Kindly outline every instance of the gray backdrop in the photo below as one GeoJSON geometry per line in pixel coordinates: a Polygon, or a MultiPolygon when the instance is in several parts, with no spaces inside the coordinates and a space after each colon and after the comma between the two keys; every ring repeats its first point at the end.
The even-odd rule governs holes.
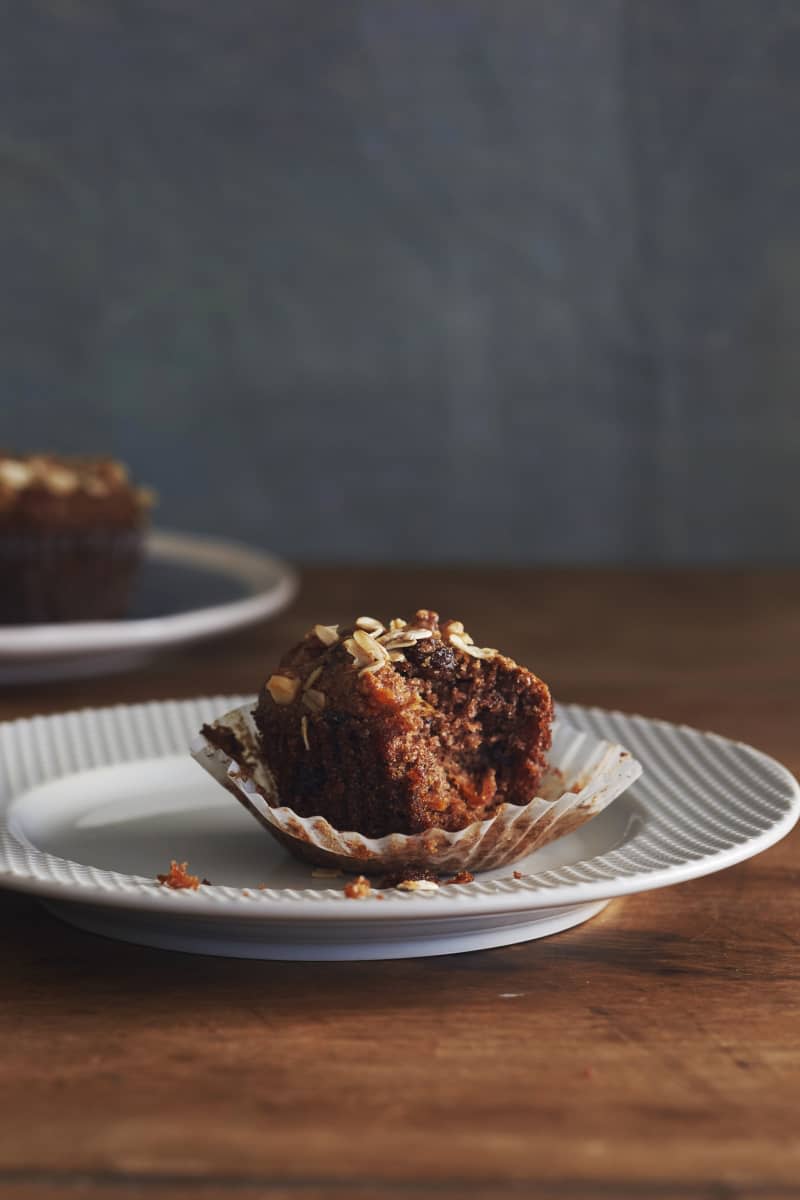
{"type": "Polygon", "coordinates": [[[238,536],[302,558],[561,561],[797,561],[800,508],[800,164],[800,3],[790,0],[19,0],[0,5],[0,444],[115,452],[160,490],[163,524],[238,536]]]}

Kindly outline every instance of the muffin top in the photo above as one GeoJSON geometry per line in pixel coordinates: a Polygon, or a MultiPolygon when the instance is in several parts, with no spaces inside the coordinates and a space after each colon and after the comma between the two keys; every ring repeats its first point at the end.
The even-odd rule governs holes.
{"type": "MultiPolygon", "coordinates": [[[[286,652],[260,692],[254,718],[261,736],[262,750],[283,803],[302,816],[322,815],[338,830],[354,830],[370,837],[417,833],[432,827],[452,831],[491,817],[502,803],[525,805],[535,796],[549,746],[553,707],[548,687],[538,677],[496,650],[476,645],[460,620],[441,621],[432,609],[419,609],[410,623],[398,617],[387,624],[364,615],[345,627],[317,624],[301,641],[286,652]]],[[[229,752],[213,734],[209,740],[229,752]]]]}
{"type": "Polygon", "coordinates": [[[16,531],[32,530],[135,529],[145,525],[154,500],[153,492],[132,483],[125,465],[111,458],[65,457],[48,454],[14,455],[0,452],[0,528],[16,531]]]}

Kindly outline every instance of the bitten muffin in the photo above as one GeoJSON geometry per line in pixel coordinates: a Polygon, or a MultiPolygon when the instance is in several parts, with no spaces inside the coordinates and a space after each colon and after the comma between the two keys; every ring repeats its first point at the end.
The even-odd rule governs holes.
{"type": "MultiPolygon", "coordinates": [[[[282,803],[301,816],[324,816],[333,827],[377,838],[391,833],[414,834],[433,828],[454,832],[491,816],[500,804],[527,805],[536,794],[550,745],[553,710],[549,689],[538,677],[495,650],[477,647],[459,620],[440,621],[436,612],[420,609],[411,623],[397,618],[385,626],[374,618],[360,617],[352,627],[318,625],[284,655],[277,670],[261,689],[254,715],[264,754],[282,803]]],[[[206,726],[204,733],[211,742],[220,744],[218,731],[206,726]]]]}
{"type": "Polygon", "coordinates": [[[23,456],[0,454],[0,567],[4,584],[0,590],[0,624],[109,619],[123,617],[139,562],[153,494],[131,483],[124,465],[109,458],[67,458],[42,454],[23,456]]]}

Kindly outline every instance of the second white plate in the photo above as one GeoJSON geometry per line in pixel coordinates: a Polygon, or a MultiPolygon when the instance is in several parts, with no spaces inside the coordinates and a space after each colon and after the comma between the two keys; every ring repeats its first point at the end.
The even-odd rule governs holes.
{"type": "Polygon", "coordinates": [[[229,632],[276,614],[288,604],[298,588],[295,574],[283,561],[265,552],[229,542],[180,533],[153,531],[148,537],[145,556],[128,620],[0,626],[0,684],[29,682],[107,673],[136,667],[162,649],[229,632]]]}

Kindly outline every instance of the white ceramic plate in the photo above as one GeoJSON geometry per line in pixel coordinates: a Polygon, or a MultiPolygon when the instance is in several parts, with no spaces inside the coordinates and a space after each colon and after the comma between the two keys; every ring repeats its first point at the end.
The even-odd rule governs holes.
{"type": "Polygon", "coordinates": [[[516,864],[520,879],[507,867],[430,894],[387,891],[384,899],[350,900],[343,895],[344,878],[320,879],[293,860],[189,756],[185,748],[202,723],[244,701],[245,697],[218,697],[75,712],[0,724],[0,884],[38,895],[59,917],[88,930],[135,942],[177,950],[245,957],[289,959],[374,959],[444,954],[518,942],[557,932],[591,918],[613,897],[677,883],[722,869],[752,856],[784,836],[800,816],[800,787],[785,767],[748,746],[684,727],[597,709],[560,706],[559,716],[580,728],[627,746],[644,767],[643,776],[596,819],[516,864]],[[188,859],[192,870],[213,882],[197,891],[169,891],[153,881],[172,859],[188,859]]]}
{"type": "Polygon", "coordinates": [[[284,562],[266,553],[232,543],[186,534],[153,531],[148,537],[145,556],[128,620],[0,626],[0,683],[26,682],[104,673],[136,666],[162,649],[235,630],[275,614],[287,605],[296,592],[296,576],[284,562]]]}

